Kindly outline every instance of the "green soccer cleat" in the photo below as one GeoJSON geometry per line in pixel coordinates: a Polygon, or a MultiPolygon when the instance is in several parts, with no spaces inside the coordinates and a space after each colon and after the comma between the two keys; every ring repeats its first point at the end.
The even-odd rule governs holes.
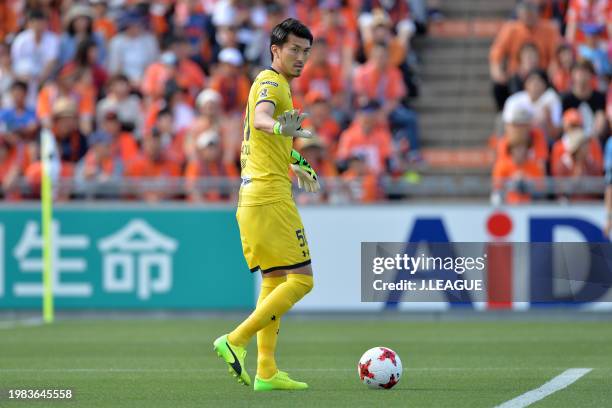
{"type": "Polygon", "coordinates": [[[238,382],[248,386],[251,384],[251,380],[245,368],[245,364],[244,364],[247,352],[245,348],[232,345],[231,346],[228,340],[228,333],[216,339],[213,344],[213,348],[216,352],[218,356],[222,358],[228,365],[230,374],[237,378],[238,382]]]}
{"type": "Polygon", "coordinates": [[[255,391],[289,390],[304,390],[308,388],[308,384],[303,382],[296,381],[291,379],[287,373],[279,370],[274,376],[267,380],[259,378],[258,376],[255,377],[254,388],[255,391]]]}

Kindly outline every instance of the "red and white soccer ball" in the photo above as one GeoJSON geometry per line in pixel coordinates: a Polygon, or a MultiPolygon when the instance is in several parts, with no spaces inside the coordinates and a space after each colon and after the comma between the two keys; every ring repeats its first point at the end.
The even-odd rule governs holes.
{"type": "Polygon", "coordinates": [[[395,386],[399,381],[402,374],[402,364],[398,355],[391,349],[384,347],[374,347],[365,352],[361,358],[358,365],[358,374],[361,381],[370,388],[375,389],[389,389],[395,386]]]}

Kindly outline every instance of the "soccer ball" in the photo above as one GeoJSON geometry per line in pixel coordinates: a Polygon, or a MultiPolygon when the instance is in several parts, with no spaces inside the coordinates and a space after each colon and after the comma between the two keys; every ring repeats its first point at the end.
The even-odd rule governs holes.
{"type": "Polygon", "coordinates": [[[396,385],[399,381],[402,373],[402,364],[398,355],[391,349],[384,347],[375,347],[366,351],[361,358],[358,364],[358,374],[361,381],[370,388],[375,389],[389,389],[396,385]]]}

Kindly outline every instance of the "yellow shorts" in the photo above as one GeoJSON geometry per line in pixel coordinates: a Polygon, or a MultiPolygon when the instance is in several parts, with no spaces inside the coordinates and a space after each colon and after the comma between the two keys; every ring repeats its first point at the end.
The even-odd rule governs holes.
{"type": "Polygon", "coordinates": [[[274,203],[256,206],[244,206],[238,207],[236,215],[240,231],[243,252],[248,266],[252,272],[260,270],[264,273],[284,269],[293,269],[305,266],[311,263],[308,245],[303,225],[295,204],[293,200],[284,200],[274,203]]]}

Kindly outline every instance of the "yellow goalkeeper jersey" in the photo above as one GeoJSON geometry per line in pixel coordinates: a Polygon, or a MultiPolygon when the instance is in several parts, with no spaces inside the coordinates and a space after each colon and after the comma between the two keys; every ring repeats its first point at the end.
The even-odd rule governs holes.
{"type": "Polygon", "coordinates": [[[286,79],[274,69],[269,68],[262,71],[256,78],[251,86],[245,114],[244,133],[240,157],[242,182],[239,195],[238,206],[253,206],[267,204],[292,198],[291,189],[291,183],[288,173],[288,169],[293,142],[293,138],[285,136],[268,133],[255,129],[253,125],[255,106],[266,101],[274,104],[275,108],[273,117],[293,108],[290,86],[286,79]]]}

